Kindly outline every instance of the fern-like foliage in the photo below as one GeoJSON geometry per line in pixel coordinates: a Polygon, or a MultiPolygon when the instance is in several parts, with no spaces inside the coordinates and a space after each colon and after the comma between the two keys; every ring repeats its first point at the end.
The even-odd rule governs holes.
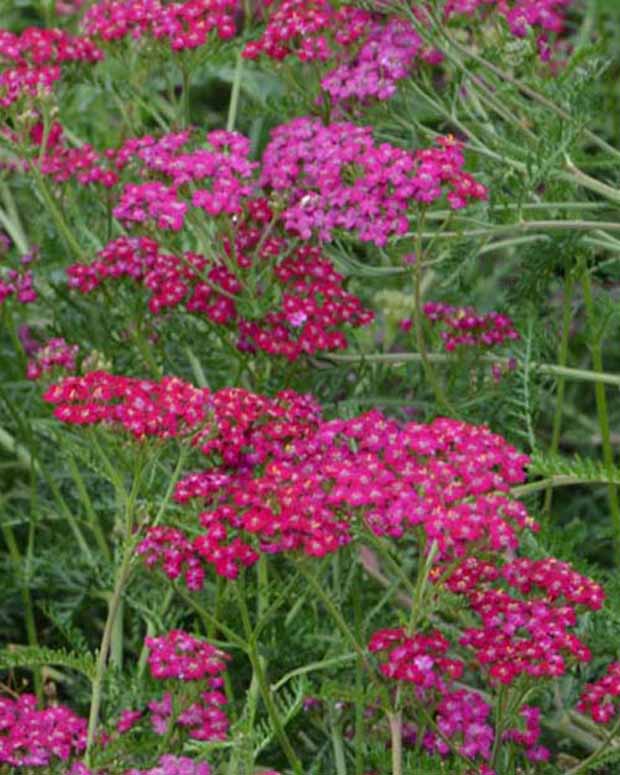
{"type": "MultiPolygon", "coordinates": [[[[301,678],[292,681],[287,685],[283,687],[275,694],[274,699],[282,725],[285,728],[298,714],[302,708],[304,698],[307,693],[307,682],[301,678]]],[[[277,734],[269,718],[262,718],[254,728],[254,752],[255,758],[273,742],[277,734]]]]}
{"type": "Polygon", "coordinates": [[[567,483],[582,484],[588,483],[615,484],[620,484],[620,467],[609,467],[600,461],[576,455],[570,458],[537,451],[531,456],[531,462],[528,469],[530,475],[538,475],[545,478],[558,477],[567,477],[567,483]]]}
{"type": "Polygon", "coordinates": [[[96,661],[94,655],[89,652],[83,652],[78,654],[64,650],[26,646],[17,646],[0,650],[0,670],[11,670],[21,668],[27,668],[40,667],[48,665],[55,665],[74,670],[92,681],[95,679],[96,661]]]}

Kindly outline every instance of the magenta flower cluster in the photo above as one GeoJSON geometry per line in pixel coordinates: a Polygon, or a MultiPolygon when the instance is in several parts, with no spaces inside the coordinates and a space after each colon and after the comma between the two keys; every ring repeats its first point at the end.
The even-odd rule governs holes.
{"type": "MultiPolygon", "coordinates": [[[[198,687],[206,684],[206,690],[176,694],[174,702],[171,691],[166,691],[161,698],[149,701],[146,710],[151,728],[159,736],[170,735],[174,728],[185,730],[192,739],[206,741],[225,740],[228,729],[228,720],[222,708],[228,703],[222,690],[224,682],[222,675],[226,668],[229,656],[209,643],[181,630],[173,630],[160,637],[147,637],[144,642],[149,651],[148,661],[152,675],[156,680],[181,681],[187,685],[192,684],[198,687]]],[[[134,728],[144,717],[145,710],[124,709],[116,726],[117,734],[125,734],[134,728]]]]}
{"type": "Polygon", "coordinates": [[[447,685],[462,676],[464,665],[461,660],[452,659],[446,656],[451,643],[437,630],[426,633],[417,633],[409,637],[403,628],[379,630],[373,634],[368,646],[369,652],[382,654],[385,660],[380,665],[380,672],[387,678],[405,682],[417,688],[417,695],[419,699],[429,698],[431,689],[440,693],[445,692],[447,685]]]}
{"type": "Polygon", "coordinates": [[[32,358],[28,360],[26,375],[29,380],[38,380],[45,374],[52,372],[56,369],[69,373],[75,372],[77,365],[76,360],[79,350],[79,345],[72,345],[67,343],[64,338],[57,337],[49,340],[42,345],[38,345],[32,358]]]}
{"type": "Polygon", "coordinates": [[[124,775],[211,775],[211,770],[208,764],[184,757],[179,757],[169,754],[161,756],[158,765],[147,770],[130,769],[124,775]]]}
{"type": "Polygon", "coordinates": [[[287,203],[282,215],[286,227],[306,240],[316,233],[321,240],[330,241],[335,228],[356,233],[360,240],[383,246],[391,235],[405,233],[409,227],[408,215],[412,202],[428,206],[445,195],[451,208],[459,209],[473,201],[487,199],[487,188],[463,170],[462,144],[451,137],[438,138],[438,147],[411,152],[385,143],[375,145],[370,127],[361,127],[346,123],[335,123],[325,126],[317,119],[302,117],[275,128],[262,160],[261,185],[281,195],[287,203]]]}
{"type": "Polygon", "coordinates": [[[16,700],[0,696],[0,764],[16,768],[43,767],[51,766],[57,760],[66,761],[71,756],[84,750],[86,745],[87,722],[73,713],[70,709],[61,705],[38,709],[36,696],[29,694],[23,694],[16,700]]]}
{"type": "MultiPolygon", "coordinates": [[[[207,763],[197,761],[186,757],[169,754],[164,754],[159,759],[158,765],[149,769],[142,769],[132,768],[125,771],[123,775],[211,775],[212,771],[207,763]]],[[[67,775],[105,775],[99,771],[94,772],[90,769],[82,762],[75,762],[67,773],[67,775]]]]}
{"type": "Polygon", "coordinates": [[[228,657],[225,653],[210,644],[195,637],[181,630],[172,630],[164,636],[156,637],[146,637],[145,643],[149,650],[148,662],[153,677],[159,680],[168,679],[177,679],[183,681],[197,681],[202,679],[206,676],[218,675],[224,671],[228,657]]]}
{"type": "Polygon", "coordinates": [[[387,100],[395,94],[399,82],[409,75],[418,60],[431,64],[439,64],[444,57],[438,50],[425,48],[422,40],[411,23],[399,18],[390,18],[385,22],[373,21],[367,37],[355,55],[326,74],[321,81],[321,86],[335,104],[346,103],[353,99],[363,102],[370,99],[387,100]]]}
{"type": "Polygon", "coordinates": [[[480,347],[489,348],[501,345],[507,341],[514,341],[520,338],[519,334],[510,318],[506,315],[493,311],[486,313],[481,313],[470,307],[457,307],[439,302],[427,302],[423,308],[424,315],[432,323],[443,327],[439,334],[448,353],[453,351],[460,347],[480,347]]]}
{"type": "Polygon", "coordinates": [[[22,256],[20,260],[18,269],[6,269],[0,276],[0,306],[8,299],[12,297],[16,299],[20,304],[29,304],[34,302],[38,299],[38,294],[34,286],[34,275],[32,270],[28,268],[31,264],[37,260],[39,256],[39,252],[38,248],[34,248],[22,256]]]}
{"type": "MultiPolygon", "coordinates": [[[[387,680],[400,682],[411,689],[411,710],[415,713],[416,706],[423,705],[427,714],[434,718],[437,730],[425,729],[421,743],[428,752],[447,756],[455,750],[462,756],[471,760],[482,759],[480,772],[494,775],[494,771],[482,763],[490,762],[496,733],[490,721],[491,707],[478,692],[454,687],[454,682],[460,679],[465,668],[464,661],[446,656],[451,647],[449,640],[437,630],[407,635],[403,628],[379,630],[373,634],[368,646],[369,653],[380,655],[379,671],[387,680]]],[[[525,728],[511,728],[503,732],[502,739],[512,741],[523,747],[528,758],[534,761],[545,761],[549,755],[548,750],[537,743],[541,734],[539,709],[524,705],[520,711],[525,728]]],[[[417,725],[406,721],[403,730],[404,744],[417,745],[419,732],[417,725]]],[[[405,708],[409,707],[408,698],[404,698],[405,708]]]]}
{"type": "Polygon", "coordinates": [[[620,706],[620,662],[616,661],[608,665],[604,675],[597,681],[586,686],[581,695],[577,708],[581,713],[588,714],[597,723],[606,724],[617,717],[620,706]]]}
{"type": "Polygon", "coordinates": [[[40,92],[48,92],[61,77],[63,65],[74,62],[94,63],[103,59],[103,54],[92,41],[85,37],[73,36],[61,29],[30,27],[18,35],[0,27],[0,107],[8,108],[23,96],[36,96],[40,92]]]}
{"type": "Polygon", "coordinates": [[[205,45],[211,32],[221,40],[228,40],[236,35],[235,14],[239,7],[239,0],[193,0],[189,2],[168,2],[164,0],[102,0],[89,8],[84,18],[84,29],[87,34],[106,43],[127,38],[132,41],[143,37],[165,42],[172,51],[192,50],[205,45]]]}
{"type": "Polygon", "coordinates": [[[318,247],[303,245],[297,248],[284,238],[263,239],[265,217],[271,219],[271,212],[263,200],[250,203],[247,221],[238,221],[235,230],[235,244],[224,243],[221,263],[189,251],[178,257],[164,253],[153,239],[142,237],[121,237],[108,244],[91,264],[74,264],[67,268],[68,285],[84,294],[90,293],[103,284],[126,278],[149,290],[148,309],[156,315],[178,308],[206,317],[214,324],[227,327],[236,334],[236,346],[243,351],[261,351],[294,360],[305,354],[346,348],[348,342],[343,328],[362,326],[372,322],[373,314],[363,307],[359,299],[343,288],[343,276],[337,273],[318,247]],[[263,304],[271,308],[261,316],[243,317],[249,279],[257,271],[270,278],[265,290],[275,296],[272,303],[265,299],[263,304]],[[251,220],[263,212],[261,228],[257,228],[251,220]]]}

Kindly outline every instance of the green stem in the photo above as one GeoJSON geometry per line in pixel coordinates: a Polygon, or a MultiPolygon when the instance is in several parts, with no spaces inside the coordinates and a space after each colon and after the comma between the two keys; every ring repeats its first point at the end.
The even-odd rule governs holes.
{"type": "Polygon", "coordinates": [[[610,746],[614,738],[620,729],[620,718],[619,716],[606,739],[600,747],[584,760],[574,767],[566,772],[565,775],[577,775],[579,773],[588,771],[592,766],[610,746]]]}
{"type": "MultiPolygon", "coordinates": [[[[530,367],[541,374],[553,376],[564,376],[569,379],[580,381],[599,383],[616,386],[620,386],[620,375],[558,366],[554,364],[548,364],[532,362],[530,367]]],[[[422,362],[421,353],[377,353],[356,355],[352,354],[339,354],[331,353],[322,359],[334,362],[351,363],[384,363],[394,365],[399,365],[410,362],[422,362]]],[[[427,358],[433,363],[454,363],[454,356],[446,353],[427,353],[427,358]]],[[[478,356],[481,362],[493,364],[509,365],[510,358],[483,355],[478,356]]]]}
{"type": "Polygon", "coordinates": [[[232,86],[227,119],[226,129],[230,132],[234,130],[238,111],[239,102],[243,69],[243,59],[240,53],[238,53],[232,86]]]}
{"type": "MultiPolygon", "coordinates": [[[[563,304],[562,331],[558,352],[558,365],[565,368],[568,361],[568,348],[572,315],[573,279],[568,273],[565,278],[563,304]]],[[[563,412],[566,377],[562,374],[558,379],[555,411],[554,415],[550,448],[550,454],[557,454],[559,447],[563,412]]],[[[543,513],[550,515],[553,493],[553,489],[550,484],[546,491],[543,509],[543,513]]]]}
{"type": "Polygon", "coordinates": [[[82,262],[84,255],[83,250],[67,224],[61,211],[53,197],[41,172],[35,164],[31,164],[30,167],[45,205],[49,212],[58,230],[64,239],[68,247],[78,261],[82,262]]]}
{"type": "MultiPolygon", "coordinates": [[[[38,646],[38,639],[34,614],[34,607],[27,579],[30,570],[26,569],[26,578],[20,578],[19,584],[24,610],[26,629],[29,646],[34,647],[38,646]]],[[[11,526],[7,524],[3,524],[1,528],[4,539],[9,552],[9,556],[17,574],[23,562],[23,558],[20,552],[14,532],[11,526]]],[[[39,668],[33,670],[33,677],[36,695],[39,702],[43,701],[43,683],[41,671],[39,668]]]]}
{"type": "MultiPolygon", "coordinates": [[[[365,738],[364,707],[364,666],[361,660],[357,656],[355,666],[355,723],[354,740],[355,762],[355,775],[364,775],[364,742],[365,738]]],[[[363,642],[363,624],[361,591],[363,582],[363,578],[360,565],[357,569],[358,577],[357,583],[353,585],[353,594],[354,631],[357,642],[363,642]]]]}
{"type": "Polygon", "coordinates": [[[390,713],[388,717],[390,729],[391,745],[392,775],[403,775],[403,757],[402,734],[402,713],[399,711],[394,713],[390,713]]]}
{"type": "Polygon", "coordinates": [[[238,583],[234,585],[247,645],[246,651],[259,687],[262,699],[283,751],[291,766],[295,775],[303,775],[302,765],[295,752],[284,728],[264,672],[262,661],[258,653],[254,633],[252,628],[243,585],[238,583]]]}
{"type": "Polygon", "coordinates": [[[509,234],[515,231],[530,231],[534,230],[547,231],[613,231],[620,232],[620,223],[608,221],[562,220],[537,220],[519,222],[486,228],[457,231],[418,232],[415,236],[409,232],[402,235],[401,239],[411,238],[413,235],[422,240],[447,239],[462,239],[498,235],[509,234]]]}
{"type": "Polygon", "coordinates": [[[601,480],[596,478],[586,477],[580,477],[569,475],[559,474],[539,481],[526,484],[511,489],[511,494],[513,497],[520,498],[530,494],[544,490],[546,491],[548,487],[573,486],[584,484],[610,484],[609,480],[601,480]]]}
{"type": "Polygon", "coordinates": [[[347,640],[349,641],[360,658],[365,668],[368,667],[367,657],[364,649],[358,642],[342,615],[335,604],[316,579],[313,574],[304,567],[302,561],[294,565],[304,577],[312,588],[317,594],[341,631],[347,640]]]}
{"type": "Polygon", "coordinates": [[[336,775],[347,775],[347,770],[345,753],[341,727],[338,720],[332,720],[331,725],[331,737],[336,771],[336,775]]]}
{"type": "Polygon", "coordinates": [[[86,764],[89,768],[91,764],[91,756],[98,722],[103,690],[103,684],[105,676],[107,661],[118,612],[120,608],[123,593],[131,571],[131,564],[134,554],[134,541],[129,541],[126,546],[122,562],[117,571],[114,587],[108,606],[108,611],[98,655],[95,675],[92,687],[91,703],[88,723],[87,744],[85,758],[86,764]]]}
{"type": "Polygon", "coordinates": [[[424,334],[424,320],[422,308],[422,274],[424,255],[421,235],[424,224],[425,214],[423,210],[418,220],[418,230],[415,241],[416,251],[413,276],[414,290],[414,332],[417,346],[426,376],[430,384],[437,403],[444,408],[451,414],[455,414],[454,410],[444,394],[439,382],[431,361],[428,356],[424,334]]]}
{"type": "Polygon", "coordinates": [[[182,80],[182,124],[185,129],[191,126],[191,96],[190,92],[191,86],[191,72],[184,61],[181,66],[182,80]]]}
{"type": "MultiPolygon", "coordinates": [[[[582,284],[586,314],[590,329],[592,359],[595,370],[599,376],[603,371],[602,342],[602,334],[597,333],[595,329],[596,324],[591,282],[589,273],[586,269],[582,278],[582,284]]],[[[610,473],[614,466],[614,456],[611,441],[605,385],[599,378],[595,384],[595,397],[600,430],[601,434],[603,460],[610,473]]],[[[608,486],[608,493],[614,533],[614,563],[620,567],[620,503],[618,495],[618,486],[610,482],[608,486]]]]}

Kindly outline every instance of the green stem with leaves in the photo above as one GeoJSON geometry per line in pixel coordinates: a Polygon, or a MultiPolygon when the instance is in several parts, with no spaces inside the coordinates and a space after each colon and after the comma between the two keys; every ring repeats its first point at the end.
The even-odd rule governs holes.
{"type": "MultiPolygon", "coordinates": [[[[568,348],[572,315],[572,303],[574,282],[571,275],[567,273],[564,284],[562,327],[561,339],[558,350],[558,366],[566,367],[568,360],[568,348]]],[[[562,374],[557,381],[556,403],[552,431],[552,436],[549,450],[552,455],[558,453],[561,432],[561,428],[564,405],[564,401],[566,377],[562,374]]],[[[549,515],[551,507],[553,494],[553,489],[550,484],[545,493],[543,512],[549,515]]]]}
{"type": "MultiPolygon", "coordinates": [[[[602,342],[603,332],[596,331],[596,322],[590,275],[586,267],[582,276],[582,285],[586,314],[590,332],[590,345],[593,365],[597,376],[603,372],[602,342]]],[[[599,378],[595,383],[595,397],[602,444],[602,450],[604,465],[612,472],[614,465],[614,457],[611,440],[608,409],[606,395],[605,385],[599,378]]],[[[614,564],[620,568],[620,504],[617,484],[610,482],[608,486],[608,495],[613,524],[614,542],[614,564]]]]}
{"type": "Polygon", "coordinates": [[[294,750],[283,725],[264,671],[263,661],[258,652],[255,634],[252,627],[245,595],[245,589],[243,583],[236,582],[235,589],[246,642],[246,652],[250,661],[260,692],[262,699],[283,751],[295,775],[303,775],[303,767],[294,750]]]}
{"type": "Polygon", "coordinates": [[[111,644],[118,612],[121,606],[122,596],[131,572],[131,566],[134,553],[134,540],[129,540],[126,545],[122,561],[117,571],[113,590],[108,605],[108,611],[97,659],[95,676],[93,681],[88,726],[86,754],[85,756],[86,764],[90,767],[93,747],[98,723],[103,691],[103,686],[111,644]]]}

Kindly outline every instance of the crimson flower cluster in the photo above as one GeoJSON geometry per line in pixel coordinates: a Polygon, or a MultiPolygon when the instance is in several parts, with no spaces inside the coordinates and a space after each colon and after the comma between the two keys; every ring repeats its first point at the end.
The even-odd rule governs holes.
{"type": "Polygon", "coordinates": [[[62,338],[53,338],[42,344],[37,347],[33,357],[28,361],[26,375],[29,380],[39,380],[43,375],[51,372],[57,368],[67,372],[74,372],[76,369],[76,360],[79,349],[79,345],[70,345],[62,338]]]}
{"type": "MultiPolygon", "coordinates": [[[[41,173],[58,183],[64,183],[70,180],[74,180],[81,185],[86,185],[97,183],[106,188],[113,188],[120,178],[114,169],[110,169],[106,158],[87,143],[83,144],[78,147],[69,145],[65,142],[64,129],[60,123],[54,122],[50,128],[43,152],[37,151],[37,158],[31,162],[37,164],[41,173]]],[[[37,123],[31,131],[31,139],[34,145],[40,147],[44,140],[42,123],[37,123]]]]}
{"type": "Polygon", "coordinates": [[[21,768],[50,766],[57,759],[65,761],[72,755],[85,750],[87,734],[87,722],[62,705],[38,710],[36,696],[29,694],[23,694],[16,700],[0,696],[0,764],[21,768]]]}
{"type": "Polygon", "coordinates": [[[85,37],[73,36],[63,30],[56,28],[40,28],[30,27],[17,35],[0,27],[0,107],[7,108],[24,96],[35,96],[41,91],[49,91],[55,82],[61,78],[63,65],[73,62],[95,63],[103,58],[103,54],[91,40],[85,37]]]}
{"type": "Polygon", "coordinates": [[[173,52],[195,49],[205,45],[211,32],[222,40],[228,40],[236,35],[235,15],[239,7],[239,0],[192,0],[188,2],[168,2],[164,0],[102,0],[89,8],[83,21],[86,33],[107,43],[124,39],[132,41],[144,37],[165,42],[173,52]]]}
{"type": "Polygon", "coordinates": [[[338,8],[329,0],[285,0],[271,12],[265,30],[260,38],[246,44],[243,54],[246,58],[255,59],[262,55],[280,61],[293,56],[303,62],[331,63],[336,65],[322,79],[321,86],[335,104],[355,99],[365,101],[370,98],[385,100],[394,94],[398,82],[409,75],[417,59],[435,64],[443,59],[439,51],[426,49],[412,24],[402,19],[389,17],[357,8],[350,4],[339,4],[338,8]]]}
{"type": "Polygon", "coordinates": [[[300,551],[311,556],[323,556],[350,542],[363,524],[378,534],[398,538],[419,527],[436,543],[441,561],[464,556],[477,547],[499,552],[518,545],[517,532],[525,527],[536,527],[523,506],[500,492],[524,478],[523,467],[527,459],[487,430],[441,418],[428,426],[412,423],[402,426],[375,411],[351,420],[320,421],[316,408],[304,401],[301,422],[296,419],[298,400],[291,404],[289,421],[269,419],[277,405],[241,390],[225,390],[213,395],[214,419],[203,434],[202,450],[209,455],[215,452],[224,465],[185,477],[176,487],[175,499],[181,504],[197,498],[207,508],[198,515],[204,531],[192,540],[176,528],[157,527],[151,530],[140,547],[149,567],[159,564],[170,578],[184,577],[191,590],[200,588],[204,580],[201,561],[213,566],[218,574],[234,579],[240,567],[253,564],[261,553],[300,551]]]}
{"type": "Polygon", "coordinates": [[[208,398],[204,391],[190,385],[175,377],[165,377],[159,382],[114,375],[100,371],[78,376],[70,376],[50,386],[43,396],[45,400],[55,405],[54,414],[58,419],[69,424],[86,425],[102,423],[121,426],[138,438],[149,436],[168,438],[183,435],[205,420],[208,398]]]}
{"type": "Polygon", "coordinates": [[[335,123],[325,126],[318,119],[302,117],[275,128],[262,160],[261,185],[280,194],[287,203],[282,216],[286,227],[306,239],[316,232],[321,240],[329,241],[335,229],[354,231],[361,240],[384,245],[390,235],[405,233],[409,227],[408,213],[412,201],[425,205],[435,202],[445,194],[451,208],[460,209],[473,201],[487,199],[487,188],[463,170],[464,160],[461,143],[450,136],[437,139],[438,147],[410,152],[386,143],[375,145],[370,127],[361,127],[346,123],[335,123]]]}
{"type": "Polygon", "coordinates": [[[148,637],[144,641],[149,650],[148,661],[153,677],[160,680],[174,678],[184,681],[195,681],[200,680],[207,676],[217,675],[224,671],[228,657],[225,653],[208,643],[197,638],[181,630],[173,630],[158,638],[148,637]]]}
{"type": "Polygon", "coordinates": [[[91,264],[74,264],[67,269],[68,284],[83,293],[90,293],[104,282],[126,278],[150,290],[149,309],[155,315],[180,306],[190,313],[206,316],[215,325],[230,327],[238,333],[237,346],[244,351],[260,350],[294,360],[304,354],[346,348],[347,340],[342,328],[364,326],[373,320],[372,312],[363,308],[359,299],[343,288],[343,278],[322,255],[319,248],[308,245],[290,248],[287,240],[274,237],[264,239],[265,219],[271,220],[271,212],[264,200],[253,200],[248,206],[248,220],[237,225],[234,246],[227,240],[220,263],[188,251],[180,257],[163,253],[155,241],[145,237],[121,237],[108,244],[91,264]],[[272,279],[266,286],[266,292],[276,295],[272,303],[262,299],[262,305],[271,308],[261,316],[246,317],[248,279],[258,270],[272,279]],[[276,259],[286,253],[290,255],[276,263],[276,259]]]}
{"type": "Polygon", "coordinates": [[[203,741],[225,740],[228,729],[228,720],[222,708],[226,705],[226,697],[221,690],[224,684],[222,674],[230,657],[222,651],[182,630],[174,630],[161,637],[147,637],[144,642],[149,650],[148,660],[152,676],[158,680],[179,680],[183,682],[187,690],[176,693],[174,702],[171,691],[166,691],[161,698],[149,701],[145,710],[124,709],[116,726],[117,734],[124,734],[132,730],[147,715],[152,730],[159,736],[170,735],[173,726],[185,730],[191,738],[203,741]]]}
{"type": "Polygon", "coordinates": [[[431,574],[433,581],[466,598],[468,607],[481,619],[481,627],[466,629],[459,643],[474,651],[478,664],[489,676],[492,683],[510,685],[521,675],[540,678],[564,675],[568,661],[587,662],[591,657],[589,649],[569,629],[575,627],[578,613],[586,609],[599,610],[602,606],[605,596],[601,585],[575,571],[569,564],[553,558],[535,561],[527,558],[516,558],[502,564],[499,558],[487,559],[470,556],[442,575],[442,569],[436,567],[431,574]]]}
{"type": "Polygon", "coordinates": [[[470,307],[457,307],[439,302],[428,302],[423,306],[423,311],[428,320],[445,328],[439,332],[446,350],[452,352],[458,347],[484,347],[489,348],[500,345],[507,341],[518,340],[520,336],[511,319],[506,315],[497,312],[481,313],[470,307]]]}
{"type": "Polygon", "coordinates": [[[606,724],[617,716],[619,707],[618,700],[620,696],[620,662],[612,662],[607,668],[603,677],[596,682],[587,684],[581,695],[577,708],[582,713],[588,714],[597,723],[606,724]]]}
{"type": "Polygon", "coordinates": [[[540,720],[541,712],[539,708],[533,706],[525,705],[520,709],[520,714],[524,729],[516,728],[510,728],[503,733],[502,739],[512,741],[524,747],[526,757],[531,761],[540,762],[549,760],[550,753],[548,749],[538,743],[541,733],[541,727],[540,720]]]}
{"type": "Polygon", "coordinates": [[[247,59],[254,59],[264,55],[276,60],[282,60],[294,54],[302,61],[326,62],[334,57],[339,47],[351,45],[364,38],[372,22],[372,14],[366,11],[346,4],[337,10],[329,0],[282,0],[270,13],[266,27],[260,39],[250,42],[245,46],[243,54],[247,59]]]}
{"type": "Polygon", "coordinates": [[[438,631],[432,631],[427,634],[417,633],[409,637],[403,628],[379,630],[373,634],[368,646],[369,652],[385,654],[386,661],[380,665],[380,672],[387,678],[402,681],[410,684],[418,689],[417,695],[420,700],[432,696],[426,692],[433,690],[443,693],[449,683],[462,677],[464,666],[462,661],[445,657],[451,643],[438,631]]]}

